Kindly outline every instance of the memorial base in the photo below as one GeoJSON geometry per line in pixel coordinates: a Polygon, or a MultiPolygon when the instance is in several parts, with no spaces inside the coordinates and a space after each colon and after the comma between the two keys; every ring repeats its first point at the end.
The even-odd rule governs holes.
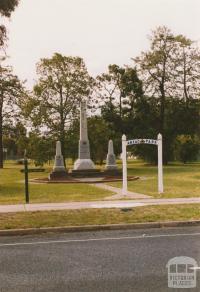
{"type": "Polygon", "coordinates": [[[86,169],[84,170],[72,170],[71,175],[73,177],[81,178],[96,177],[100,177],[102,176],[102,172],[100,170],[96,169],[86,169]]]}
{"type": "Polygon", "coordinates": [[[67,171],[60,171],[54,172],[54,170],[51,174],[50,172],[49,178],[50,182],[52,180],[64,180],[68,178],[68,174],[67,171]]]}
{"type": "Polygon", "coordinates": [[[81,171],[88,170],[95,170],[95,166],[92,160],[90,159],[80,159],[80,158],[76,160],[74,166],[74,170],[79,170],[77,171],[81,170],[79,171],[83,170],[81,171]]]}
{"type": "Polygon", "coordinates": [[[122,171],[119,170],[115,168],[116,169],[105,169],[103,172],[104,175],[106,176],[121,177],[122,175],[122,171]]]}

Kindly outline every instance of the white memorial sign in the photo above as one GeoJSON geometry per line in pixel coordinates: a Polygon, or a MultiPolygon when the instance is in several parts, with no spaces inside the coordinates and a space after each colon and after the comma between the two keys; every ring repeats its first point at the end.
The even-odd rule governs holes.
{"type": "Polygon", "coordinates": [[[126,136],[124,134],[122,137],[122,152],[123,172],[123,181],[122,194],[125,195],[127,194],[127,154],[126,147],[132,145],[145,144],[149,144],[154,145],[158,147],[158,191],[159,193],[163,193],[164,192],[163,181],[163,161],[162,154],[162,135],[158,133],[157,140],[151,139],[140,139],[126,140],[126,136]]]}
{"type": "Polygon", "coordinates": [[[157,140],[149,139],[133,139],[135,140],[131,140],[127,141],[127,146],[131,145],[140,144],[150,144],[157,145],[158,143],[158,141],[157,140]]]}

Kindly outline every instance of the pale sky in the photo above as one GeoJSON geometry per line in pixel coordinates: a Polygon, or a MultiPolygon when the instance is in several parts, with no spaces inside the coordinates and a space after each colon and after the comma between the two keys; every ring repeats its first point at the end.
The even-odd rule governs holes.
{"type": "Polygon", "coordinates": [[[136,56],[143,50],[148,49],[149,43],[147,37],[153,29],[160,25],[165,25],[172,29],[174,33],[183,34],[194,40],[200,40],[200,0],[21,0],[19,6],[13,14],[10,21],[6,22],[9,30],[8,54],[10,57],[8,62],[14,67],[14,72],[22,79],[27,79],[29,88],[33,83],[36,78],[35,65],[42,57],[51,57],[54,52],[59,52],[65,55],[80,56],[85,60],[89,73],[94,76],[98,74],[106,71],[108,65],[115,63],[120,65],[131,64],[131,58],[136,56]]]}

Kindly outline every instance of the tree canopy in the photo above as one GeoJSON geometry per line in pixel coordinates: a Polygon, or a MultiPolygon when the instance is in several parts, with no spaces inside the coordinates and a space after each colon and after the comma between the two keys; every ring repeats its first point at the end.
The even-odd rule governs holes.
{"type": "Polygon", "coordinates": [[[69,126],[71,122],[77,114],[79,107],[80,101],[85,99],[86,101],[90,96],[91,87],[93,80],[89,75],[83,60],[79,57],[67,57],[57,53],[52,56],[54,57],[48,59],[46,58],[41,60],[37,65],[37,71],[39,78],[37,83],[34,87],[33,94],[25,103],[24,111],[26,116],[27,117],[31,118],[33,125],[45,127],[47,132],[54,134],[56,138],[60,140],[62,145],[63,155],[65,152],[65,140],[66,130],[69,126]]]}
{"type": "MultiPolygon", "coordinates": [[[[19,3],[19,0],[1,0],[0,3],[0,13],[1,15],[6,17],[10,17],[12,12],[14,11],[16,7],[19,3]]],[[[6,29],[4,25],[0,25],[0,47],[3,46],[4,43],[6,39],[6,29]]]]}
{"type": "Polygon", "coordinates": [[[21,97],[22,99],[25,93],[25,92],[23,84],[21,83],[17,76],[12,73],[12,68],[8,66],[0,66],[0,168],[4,167],[3,166],[3,133],[4,125],[7,124],[11,123],[15,123],[19,116],[20,111],[19,108],[21,101],[21,97]]]}
{"type": "Polygon", "coordinates": [[[15,7],[19,4],[19,0],[1,0],[0,3],[0,14],[3,16],[10,17],[12,12],[14,11],[15,7]]]}
{"type": "MultiPolygon", "coordinates": [[[[177,159],[186,162],[196,158],[199,151],[200,127],[200,50],[197,44],[183,35],[174,34],[171,30],[164,26],[155,29],[149,38],[150,42],[149,49],[134,58],[132,66],[121,66],[114,64],[109,65],[107,71],[92,79],[82,58],[78,57],[66,56],[56,53],[50,58],[42,58],[37,65],[37,71],[38,79],[30,94],[19,101],[15,92],[15,77],[6,69],[1,73],[5,75],[0,81],[4,89],[8,88],[9,92],[4,91],[3,107],[8,109],[2,111],[3,115],[8,115],[8,120],[4,118],[3,129],[11,122],[16,111],[10,108],[13,102],[21,108],[25,120],[32,127],[30,137],[22,135],[22,139],[14,143],[13,139],[4,139],[11,149],[15,147],[17,153],[21,153],[18,147],[27,147],[30,156],[38,164],[48,161],[54,154],[55,141],[60,139],[64,157],[76,158],[78,153],[79,127],[79,107],[80,101],[85,100],[89,101],[88,112],[88,124],[92,158],[102,163],[106,155],[108,139],[113,139],[116,154],[119,155],[121,151],[121,140],[122,134],[126,134],[128,138],[149,138],[156,139],[159,132],[163,134],[163,149],[164,163],[177,159]],[[9,81],[8,74],[14,87],[5,86],[5,82],[9,81]],[[187,151],[192,151],[195,155],[189,155],[187,151]]],[[[157,163],[157,155],[155,147],[144,145],[138,145],[131,149],[132,153],[143,159],[152,163],[157,163]]]]}

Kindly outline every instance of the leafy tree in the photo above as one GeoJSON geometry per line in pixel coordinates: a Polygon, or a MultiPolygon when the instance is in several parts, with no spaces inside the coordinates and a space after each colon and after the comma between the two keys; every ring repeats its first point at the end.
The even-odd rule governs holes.
{"type": "Polygon", "coordinates": [[[78,156],[78,148],[80,135],[80,131],[79,127],[80,121],[77,116],[77,118],[73,120],[66,132],[65,141],[66,148],[65,151],[66,157],[71,158],[72,158],[73,163],[77,158],[78,156]]]}
{"type": "Polygon", "coordinates": [[[7,17],[10,17],[12,12],[14,11],[15,7],[19,4],[19,0],[1,0],[0,5],[0,14],[7,17]]]}
{"type": "Polygon", "coordinates": [[[123,131],[123,105],[124,95],[122,83],[122,79],[125,73],[125,68],[119,66],[115,64],[108,66],[108,72],[101,75],[97,76],[96,81],[96,100],[97,109],[101,108],[101,113],[105,120],[110,124],[111,128],[117,132],[121,135],[123,131]]]}
{"type": "Polygon", "coordinates": [[[101,75],[97,77],[97,105],[101,107],[101,111],[103,118],[107,121],[114,132],[116,132],[116,136],[120,139],[122,134],[127,132],[127,116],[130,122],[130,117],[134,116],[134,106],[137,99],[143,96],[142,82],[138,78],[136,70],[134,68],[126,67],[120,67],[117,65],[109,65],[108,69],[108,73],[101,75]]]}
{"type": "Polygon", "coordinates": [[[5,124],[3,128],[3,144],[4,148],[7,148],[7,156],[13,158],[19,158],[23,157],[24,153],[24,150],[27,149],[28,141],[27,133],[26,129],[22,123],[18,121],[16,125],[13,125],[13,121],[11,119],[9,124],[5,124]]]}
{"type": "Polygon", "coordinates": [[[178,159],[184,163],[190,162],[196,160],[199,153],[200,147],[199,148],[200,144],[199,138],[195,135],[196,136],[186,135],[181,135],[177,137],[176,146],[176,154],[178,159]]]}
{"type": "MultiPolygon", "coordinates": [[[[159,131],[159,106],[156,99],[153,97],[144,96],[136,101],[134,108],[134,116],[127,119],[127,128],[128,138],[145,138],[156,139],[159,131]]],[[[147,145],[138,145],[140,146],[135,146],[129,149],[134,155],[138,156],[147,161],[151,163],[157,163],[157,150],[155,146],[147,145]]]]}
{"type": "Polygon", "coordinates": [[[55,153],[55,140],[54,140],[49,137],[42,135],[40,135],[36,132],[32,132],[29,134],[28,151],[28,157],[33,160],[36,166],[43,166],[43,164],[49,161],[54,157],[55,153]]]}
{"type": "Polygon", "coordinates": [[[132,116],[134,115],[135,107],[136,102],[143,97],[144,94],[143,89],[143,84],[141,80],[139,79],[138,74],[136,70],[136,68],[126,67],[125,70],[123,77],[122,75],[121,85],[123,93],[124,100],[123,105],[124,103],[124,114],[127,114],[128,112],[128,115],[132,116]]]}
{"type": "Polygon", "coordinates": [[[134,59],[139,73],[144,85],[144,90],[146,95],[155,98],[156,106],[159,115],[157,121],[158,127],[156,127],[157,131],[163,134],[164,150],[164,164],[173,157],[173,148],[176,135],[185,134],[186,129],[190,128],[192,132],[199,130],[196,122],[192,119],[192,115],[195,114],[196,120],[199,124],[199,104],[192,101],[199,96],[200,64],[200,53],[198,49],[194,47],[192,41],[181,35],[174,35],[167,27],[158,27],[152,34],[150,38],[151,46],[149,51],[143,53],[138,57],[134,59]],[[191,125],[194,125],[193,129],[191,125]]]}
{"type": "MultiPolygon", "coordinates": [[[[19,91],[21,87],[20,83],[17,77],[12,74],[12,69],[9,67],[3,67],[2,62],[5,58],[0,56],[0,168],[3,168],[3,124],[14,115],[15,109],[11,109],[13,103],[13,107],[15,107],[16,96],[19,91]]],[[[0,15],[4,17],[8,17],[9,18],[16,7],[19,3],[19,0],[0,0],[0,15]]],[[[7,36],[6,35],[6,28],[4,25],[0,25],[0,50],[4,47],[7,36]]]]}
{"type": "MultiPolygon", "coordinates": [[[[164,160],[165,163],[175,158],[174,154],[176,141],[176,137],[179,135],[199,135],[200,115],[200,104],[199,100],[189,100],[187,107],[183,99],[173,98],[166,98],[166,102],[165,125],[165,137],[164,160]]],[[[144,96],[144,97],[138,100],[135,106],[135,117],[130,125],[129,133],[130,137],[152,138],[156,138],[159,131],[159,105],[156,98],[152,97],[148,97],[144,96]],[[132,132],[130,131],[132,126],[132,132]]],[[[144,145],[140,145],[133,148],[135,154],[150,162],[157,163],[157,152],[156,148],[144,145]]]]}
{"type": "Polygon", "coordinates": [[[65,139],[66,131],[72,121],[76,116],[80,101],[83,99],[87,99],[90,95],[92,80],[88,73],[83,60],[78,57],[67,57],[57,53],[50,59],[41,59],[37,66],[37,72],[39,76],[38,82],[35,86],[33,96],[29,98],[28,102],[25,103],[24,110],[25,116],[30,118],[34,126],[42,126],[46,128],[51,135],[55,135],[55,137],[61,141],[63,154],[65,157],[65,139]]]}
{"type": "Polygon", "coordinates": [[[88,126],[90,143],[91,151],[91,155],[92,159],[96,162],[97,161],[102,165],[107,153],[108,149],[108,143],[109,139],[113,138],[113,133],[108,124],[108,123],[99,116],[93,116],[88,119],[88,126]]]}
{"type": "MultiPolygon", "coordinates": [[[[12,12],[14,11],[15,7],[19,4],[19,0],[1,0],[0,3],[0,13],[1,15],[6,17],[10,17],[12,12]]],[[[4,43],[6,38],[6,29],[4,25],[0,25],[0,47],[3,46],[4,43]]]]}
{"type": "Polygon", "coordinates": [[[98,104],[102,105],[107,104],[107,107],[113,110],[113,107],[116,107],[118,113],[121,119],[124,114],[124,109],[128,104],[130,109],[132,109],[133,105],[135,99],[143,95],[142,84],[137,75],[136,70],[128,66],[124,67],[120,67],[115,64],[108,66],[108,73],[104,73],[101,75],[97,76],[97,92],[96,90],[98,100],[98,104]]]}
{"type": "Polygon", "coordinates": [[[175,69],[173,81],[174,81],[174,87],[173,89],[174,95],[180,98],[183,98],[187,105],[188,105],[189,100],[197,98],[200,96],[200,92],[199,88],[200,84],[200,51],[194,42],[187,38],[182,35],[178,35],[174,40],[176,43],[177,48],[175,54],[175,59],[174,61],[175,65],[174,67],[175,69]]]}
{"type": "Polygon", "coordinates": [[[4,125],[14,121],[14,117],[15,119],[19,113],[19,108],[18,106],[20,102],[20,98],[24,95],[25,91],[22,84],[19,80],[17,76],[13,75],[11,67],[5,66],[7,67],[4,67],[0,66],[0,168],[3,168],[3,131],[4,125]]]}
{"type": "Polygon", "coordinates": [[[134,60],[137,66],[137,68],[143,81],[146,95],[150,95],[149,94],[159,99],[160,110],[159,131],[161,133],[164,135],[165,125],[165,109],[166,97],[172,96],[172,88],[170,83],[172,71],[174,66],[173,59],[176,48],[174,41],[175,37],[169,29],[165,27],[158,27],[152,34],[150,38],[151,46],[150,50],[147,52],[143,52],[140,57],[135,58],[134,60]]]}

